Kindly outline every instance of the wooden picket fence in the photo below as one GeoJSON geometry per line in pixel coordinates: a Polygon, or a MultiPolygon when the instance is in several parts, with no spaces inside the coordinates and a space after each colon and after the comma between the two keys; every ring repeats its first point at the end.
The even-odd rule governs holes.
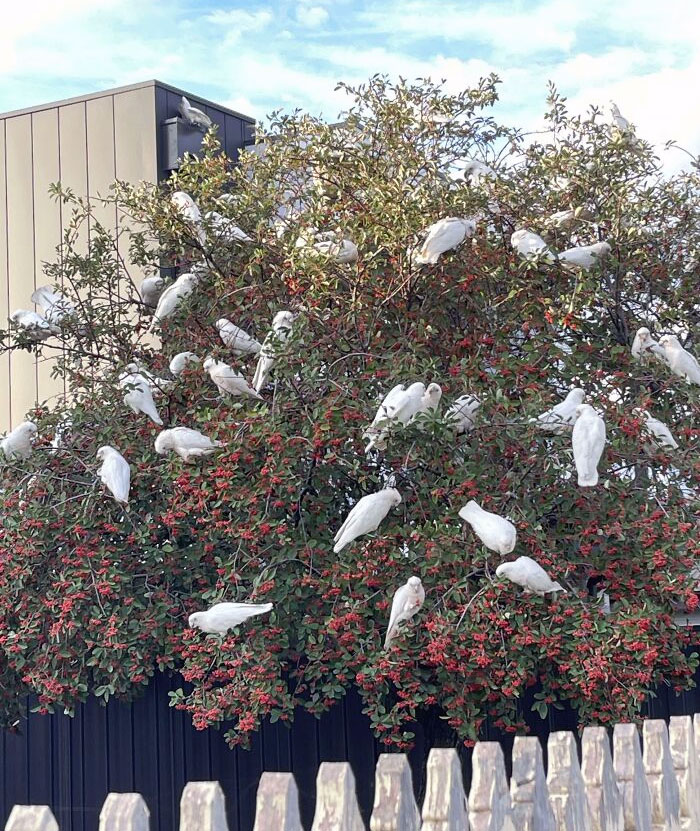
{"type": "MultiPolygon", "coordinates": [[[[700,827],[700,714],[671,718],[669,727],[663,720],[648,720],[643,725],[643,754],[636,726],[618,723],[613,730],[612,743],[605,727],[588,727],[583,731],[580,763],[576,740],[571,732],[552,732],[547,743],[548,767],[545,775],[542,747],[535,737],[516,737],[512,753],[512,776],[508,783],[502,747],[496,742],[477,742],[472,756],[472,782],[466,798],[460,762],[455,749],[433,749],[428,756],[425,796],[421,812],[416,805],[408,759],[402,754],[381,754],[376,769],[374,805],[370,821],[370,831],[562,831],[698,831],[700,827]]],[[[365,831],[356,798],[354,775],[345,762],[325,762],[319,766],[313,831],[365,831]]],[[[254,831],[302,831],[296,783],[291,773],[265,773],[259,781],[254,831]]],[[[223,791],[217,782],[189,782],[182,792],[179,831],[228,831],[223,791]]],[[[108,794],[100,815],[99,831],[149,831],[149,810],[140,794],[108,794]]],[[[47,806],[14,806],[4,831],[58,831],[56,820],[47,806]]]]}

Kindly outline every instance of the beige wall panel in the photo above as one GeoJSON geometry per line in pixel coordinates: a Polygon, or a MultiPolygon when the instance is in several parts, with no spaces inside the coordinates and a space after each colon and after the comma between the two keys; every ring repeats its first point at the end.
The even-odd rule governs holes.
{"type": "Polygon", "coordinates": [[[110,187],[116,179],[114,129],[114,113],[113,96],[109,95],[104,97],[87,101],[86,107],[88,176],[89,191],[95,219],[115,236],[117,225],[117,214],[115,205],[105,205],[99,200],[110,196],[110,187]]]}
{"type": "MultiPolygon", "coordinates": [[[[60,178],[63,188],[70,188],[77,196],[85,198],[88,194],[86,130],[86,121],[85,102],[79,102],[74,104],[58,107],[59,124],[60,178]]],[[[63,206],[62,219],[64,228],[69,223],[71,210],[69,206],[63,206]]],[[[88,229],[84,227],[81,231],[79,239],[84,246],[83,251],[87,250],[88,229]]]]}
{"type": "Polygon", "coordinates": [[[155,122],[155,89],[151,87],[115,94],[114,99],[115,133],[116,147],[116,168],[117,178],[134,183],[141,181],[157,181],[157,132],[155,122]]]}
{"type": "MultiPolygon", "coordinates": [[[[114,96],[115,139],[116,151],[116,176],[120,180],[135,184],[144,181],[157,182],[157,150],[158,130],[155,121],[155,88],[151,87],[120,93],[114,96]]],[[[127,263],[130,278],[137,286],[145,275],[140,269],[127,263]]],[[[128,246],[125,241],[120,247],[120,253],[126,262],[128,254],[128,246]]]]}
{"type": "Polygon", "coordinates": [[[100,203],[99,197],[109,197],[110,187],[116,179],[115,164],[114,125],[113,110],[113,95],[86,101],[87,150],[89,195],[92,201],[95,218],[108,229],[114,229],[116,225],[116,210],[113,205],[105,206],[100,203]]]}
{"type": "MultiPolygon", "coordinates": [[[[59,138],[61,183],[64,188],[69,188],[79,197],[84,198],[88,197],[87,152],[86,117],[86,103],[83,101],[59,107],[59,138]]],[[[84,223],[81,227],[76,243],[76,250],[82,254],[87,253],[89,234],[88,224],[84,223]]],[[[70,222],[72,208],[68,205],[63,205],[61,216],[63,231],[70,222]]],[[[85,297],[87,290],[80,290],[79,295],[85,297]]]]}
{"type": "MultiPolygon", "coordinates": [[[[30,298],[35,286],[34,277],[34,230],[33,207],[31,114],[6,119],[6,180],[8,213],[7,218],[7,233],[10,311],[20,308],[33,309],[30,298]]],[[[13,426],[22,421],[27,411],[35,405],[37,396],[35,359],[33,355],[24,351],[15,351],[11,357],[10,373],[11,389],[11,418],[13,426]]]]}
{"type": "MultiPolygon", "coordinates": [[[[47,192],[50,185],[60,181],[58,109],[49,109],[32,114],[32,136],[33,140],[35,281],[37,285],[51,284],[53,280],[44,274],[44,263],[55,263],[59,257],[57,250],[61,240],[61,208],[59,202],[47,192]]],[[[56,353],[52,347],[59,342],[52,339],[44,350],[37,367],[39,401],[47,401],[53,407],[61,400],[64,390],[63,379],[51,378],[52,358],[56,353]]]]}
{"type": "MultiPolygon", "coordinates": [[[[6,222],[7,217],[5,151],[5,120],[0,120],[0,328],[8,329],[8,288],[6,222]]],[[[9,353],[1,353],[0,358],[0,434],[10,428],[10,394],[9,353]]]]}

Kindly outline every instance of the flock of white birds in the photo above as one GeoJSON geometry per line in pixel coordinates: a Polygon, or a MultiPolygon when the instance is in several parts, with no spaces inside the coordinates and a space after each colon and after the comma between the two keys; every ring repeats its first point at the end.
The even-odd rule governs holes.
{"type": "MultiPolygon", "coordinates": [[[[168,364],[173,377],[200,364],[221,394],[263,400],[261,392],[269,380],[279,354],[292,333],[295,315],[283,309],[274,316],[270,329],[262,343],[225,317],[214,324],[223,343],[235,356],[258,355],[256,369],[251,382],[225,362],[207,356],[203,362],[193,352],[180,352],[168,364]]],[[[576,387],[559,403],[531,421],[541,430],[553,434],[570,434],[579,487],[595,487],[599,481],[598,466],[606,441],[605,422],[591,405],[584,403],[585,391],[576,387]]],[[[443,392],[439,384],[418,382],[396,385],[386,394],[365,434],[367,452],[384,450],[392,430],[414,423],[421,415],[437,410],[443,392]]],[[[520,257],[575,270],[590,270],[612,250],[606,241],[556,252],[537,234],[523,227],[512,234],[511,245],[520,257]]],[[[403,501],[397,488],[387,487],[358,499],[335,534],[333,552],[338,553],[357,538],[376,531],[389,512],[403,501]]],[[[19,309],[9,319],[37,343],[61,334],[62,320],[77,313],[74,305],[57,290],[47,285],[33,292],[31,299],[44,313],[19,309]]],[[[638,328],[631,350],[634,359],[645,364],[657,360],[689,383],[700,384],[700,364],[671,334],[655,340],[647,327],[638,328]]],[[[445,216],[424,231],[421,248],[408,251],[414,266],[435,265],[443,254],[458,247],[476,233],[476,220],[445,216]]],[[[140,287],[142,303],[152,311],[151,331],[176,312],[182,302],[196,289],[202,272],[195,267],[166,288],[162,277],[146,277],[140,287]]],[[[124,402],[134,413],[146,415],[154,424],[164,427],[153,396],[175,382],[153,376],[147,369],[133,361],[118,378],[124,402]]],[[[516,548],[516,527],[507,519],[484,509],[472,500],[458,512],[485,547],[503,557],[516,548]]],[[[220,603],[189,616],[189,627],[221,635],[253,616],[270,612],[272,603],[220,603]]],[[[186,426],[160,430],[154,442],[157,454],[175,453],[187,464],[216,451],[224,444],[186,426]]],[[[566,592],[534,559],[522,555],[514,561],[501,563],[495,573],[522,587],[525,592],[543,596],[552,592],[566,592]]],[[[97,451],[99,479],[119,504],[128,504],[131,478],[130,466],[117,448],[107,445],[97,451]]],[[[310,229],[298,237],[295,245],[345,264],[358,260],[357,245],[337,233],[310,229]]],[[[385,645],[390,646],[402,623],[412,618],[424,603],[426,593],[419,577],[413,576],[394,593],[385,645]]],[[[445,411],[444,420],[456,434],[466,434],[475,427],[481,403],[474,395],[464,394],[445,411]]],[[[7,460],[25,460],[31,455],[38,425],[27,420],[3,437],[0,446],[7,460]]],[[[207,238],[199,207],[188,194],[181,191],[172,194],[170,203],[202,244],[207,238]]],[[[254,241],[231,220],[214,211],[204,216],[217,239],[241,243],[254,241]]],[[[674,449],[678,446],[667,426],[644,410],[634,411],[645,423],[646,429],[660,444],[674,449]]],[[[182,97],[181,114],[190,124],[206,131],[212,121],[182,97]]],[[[496,172],[476,159],[465,168],[465,177],[473,184],[496,177],[496,172]]],[[[549,217],[548,224],[560,227],[573,220],[574,211],[561,211],[549,217]]],[[[629,130],[629,126],[614,107],[613,120],[619,130],[629,130]]],[[[228,203],[231,195],[223,195],[218,201],[228,203]]]]}

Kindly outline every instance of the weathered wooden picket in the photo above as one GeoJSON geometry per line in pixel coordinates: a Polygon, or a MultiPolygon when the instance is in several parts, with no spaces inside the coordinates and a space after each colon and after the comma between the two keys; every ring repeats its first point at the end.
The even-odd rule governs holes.
{"type": "MultiPolygon", "coordinates": [[[[512,776],[508,783],[503,752],[498,742],[479,742],[473,750],[470,796],[465,795],[460,761],[454,749],[433,749],[428,758],[426,791],[421,812],[415,802],[408,760],[401,754],[381,754],[377,765],[374,804],[370,822],[371,831],[578,831],[699,831],[700,819],[700,714],[670,718],[670,726],[658,719],[644,722],[642,744],[636,726],[622,723],[613,728],[612,751],[607,730],[601,727],[586,727],[581,740],[581,763],[574,734],[565,732],[551,733],[547,745],[548,767],[545,775],[542,747],[535,737],[516,737],[512,753],[512,776]]],[[[319,767],[313,831],[365,831],[355,795],[355,778],[346,762],[325,762],[319,767]]],[[[254,831],[302,831],[296,783],[290,773],[265,773],[259,781],[254,831]]],[[[180,831],[228,831],[223,793],[218,782],[189,782],[181,793],[180,831]]],[[[149,831],[149,810],[140,794],[110,794],[102,807],[99,831],[149,831]]],[[[14,806],[4,831],[58,831],[56,820],[47,806],[14,806]]]]}

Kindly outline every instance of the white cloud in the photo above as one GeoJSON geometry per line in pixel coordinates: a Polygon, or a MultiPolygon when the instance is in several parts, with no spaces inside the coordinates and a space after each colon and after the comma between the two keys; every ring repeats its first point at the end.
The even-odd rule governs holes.
{"type": "MultiPolygon", "coordinates": [[[[700,54],[685,68],[666,67],[656,71],[635,75],[611,77],[602,82],[584,86],[569,102],[570,108],[575,111],[584,109],[590,103],[605,105],[612,99],[616,102],[627,119],[634,124],[638,135],[660,147],[669,139],[674,139],[687,150],[695,154],[700,153],[700,97],[688,92],[695,89],[700,75],[700,54]]],[[[675,166],[687,163],[687,157],[676,150],[669,152],[668,164],[675,166]]]]}
{"type": "Polygon", "coordinates": [[[260,119],[265,116],[265,112],[260,112],[258,107],[246,96],[241,95],[239,96],[235,96],[222,102],[223,106],[240,113],[260,119]]]}
{"type": "Polygon", "coordinates": [[[596,56],[582,52],[553,67],[556,77],[556,82],[559,86],[577,90],[582,87],[606,82],[618,78],[641,73],[648,69],[650,65],[650,57],[647,52],[641,49],[632,47],[616,47],[596,56]]]}
{"type": "Polygon", "coordinates": [[[257,32],[267,27],[273,21],[273,13],[268,9],[262,9],[252,12],[239,8],[233,9],[218,9],[206,15],[204,19],[208,22],[218,25],[228,27],[240,33],[257,32]]]}
{"type": "Polygon", "coordinates": [[[48,31],[55,25],[73,24],[86,20],[95,19],[99,14],[113,11],[122,0],[62,0],[58,3],[53,0],[34,0],[24,3],[2,3],[2,24],[0,28],[0,77],[20,66],[22,62],[21,45],[23,39],[30,39],[37,32],[48,31]]]}
{"type": "Polygon", "coordinates": [[[327,10],[321,6],[317,5],[309,5],[302,3],[296,8],[296,19],[302,25],[311,28],[315,28],[320,26],[328,20],[329,14],[327,10]]]}
{"type": "Polygon", "coordinates": [[[537,5],[524,5],[520,2],[498,3],[485,3],[469,7],[463,3],[442,3],[438,8],[432,0],[394,0],[379,8],[373,8],[362,13],[361,17],[378,31],[415,40],[439,39],[448,42],[462,40],[491,45],[496,51],[511,54],[528,54],[545,50],[568,51],[575,42],[575,27],[586,19],[587,14],[579,0],[548,0],[537,5]]]}
{"type": "Polygon", "coordinates": [[[699,98],[693,94],[700,72],[700,52],[696,40],[700,24],[700,0],[667,0],[663,5],[635,0],[586,0],[503,0],[499,2],[451,0],[385,0],[384,6],[359,0],[209,0],[204,10],[199,0],[77,0],[35,0],[6,9],[0,34],[0,111],[155,77],[260,118],[278,107],[300,108],[333,120],[348,101],[333,89],[339,79],[356,85],[378,71],[395,77],[446,79],[448,91],[455,93],[493,71],[503,79],[495,116],[508,124],[531,128],[541,123],[547,80],[554,80],[574,111],[584,111],[590,103],[606,104],[612,96],[644,136],[658,142],[673,136],[697,153],[700,130],[699,98]]]}

